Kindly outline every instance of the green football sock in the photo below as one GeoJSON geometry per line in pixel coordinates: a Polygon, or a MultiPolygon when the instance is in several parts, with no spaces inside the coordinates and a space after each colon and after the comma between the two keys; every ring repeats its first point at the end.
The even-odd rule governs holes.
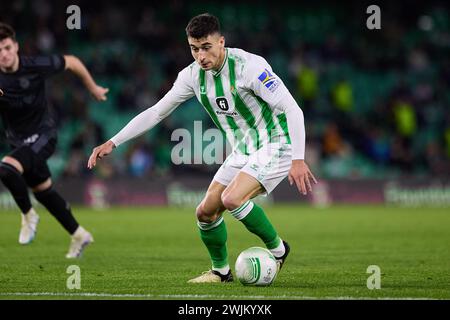
{"type": "Polygon", "coordinates": [[[208,250],[212,263],[213,268],[222,268],[228,266],[228,259],[226,243],[227,239],[227,232],[225,223],[223,217],[220,217],[219,219],[211,223],[198,222],[198,226],[200,231],[200,236],[203,242],[206,246],[208,250]]]}
{"type": "Polygon", "coordinates": [[[260,237],[265,244],[268,249],[274,249],[280,245],[281,240],[277,233],[275,229],[267,217],[262,208],[258,206],[251,201],[248,201],[240,207],[230,212],[232,215],[243,223],[249,231],[260,237]]]}

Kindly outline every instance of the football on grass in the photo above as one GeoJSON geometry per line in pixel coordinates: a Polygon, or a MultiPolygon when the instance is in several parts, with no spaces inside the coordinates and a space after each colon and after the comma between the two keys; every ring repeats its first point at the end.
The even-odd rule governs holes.
{"type": "Polygon", "coordinates": [[[236,261],[235,268],[236,276],[243,285],[266,286],[272,284],[276,277],[277,273],[277,265],[276,260],[272,253],[267,249],[259,247],[251,247],[241,252],[236,261]]]}

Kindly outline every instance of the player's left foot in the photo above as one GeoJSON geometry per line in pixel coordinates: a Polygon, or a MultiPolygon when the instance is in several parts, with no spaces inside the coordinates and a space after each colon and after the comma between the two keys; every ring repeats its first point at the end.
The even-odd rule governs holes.
{"type": "Polygon", "coordinates": [[[281,269],[286,259],[289,254],[290,250],[290,246],[289,245],[286,241],[282,240],[283,243],[285,248],[285,252],[283,256],[279,257],[275,257],[277,262],[278,272],[281,269]]]}
{"type": "Polygon", "coordinates": [[[94,240],[91,234],[82,227],[80,225],[78,228],[72,236],[72,238],[69,250],[67,254],[66,253],[66,258],[71,259],[81,257],[82,254],[85,247],[91,243],[95,241],[94,240]]]}

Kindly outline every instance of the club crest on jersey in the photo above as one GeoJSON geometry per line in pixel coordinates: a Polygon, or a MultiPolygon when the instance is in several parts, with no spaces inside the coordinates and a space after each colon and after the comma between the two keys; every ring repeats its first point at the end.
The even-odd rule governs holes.
{"type": "Polygon", "coordinates": [[[216,97],[216,103],[219,108],[224,111],[227,111],[229,108],[228,102],[227,102],[226,98],[222,97],[218,97],[217,99],[216,97]]]}
{"type": "Polygon", "coordinates": [[[265,87],[269,89],[269,91],[274,92],[279,85],[279,83],[278,79],[274,76],[273,76],[269,70],[265,69],[264,70],[259,76],[258,79],[263,83],[265,87]]]}

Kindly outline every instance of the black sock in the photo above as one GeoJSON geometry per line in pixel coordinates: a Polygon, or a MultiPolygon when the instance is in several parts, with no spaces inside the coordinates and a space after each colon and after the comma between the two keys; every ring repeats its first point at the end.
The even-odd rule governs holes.
{"type": "Polygon", "coordinates": [[[47,209],[59,222],[71,235],[75,232],[79,225],[72,214],[71,209],[69,203],[64,200],[57,192],[50,187],[49,189],[42,191],[34,193],[36,199],[47,208],[47,209]]]}
{"type": "Polygon", "coordinates": [[[32,206],[28,192],[28,189],[25,181],[21,174],[16,168],[9,164],[5,163],[0,163],[0,179],[8,190],[10,191],[15,201],[21,210],[24,214],[28,213],[32,206]]]}

